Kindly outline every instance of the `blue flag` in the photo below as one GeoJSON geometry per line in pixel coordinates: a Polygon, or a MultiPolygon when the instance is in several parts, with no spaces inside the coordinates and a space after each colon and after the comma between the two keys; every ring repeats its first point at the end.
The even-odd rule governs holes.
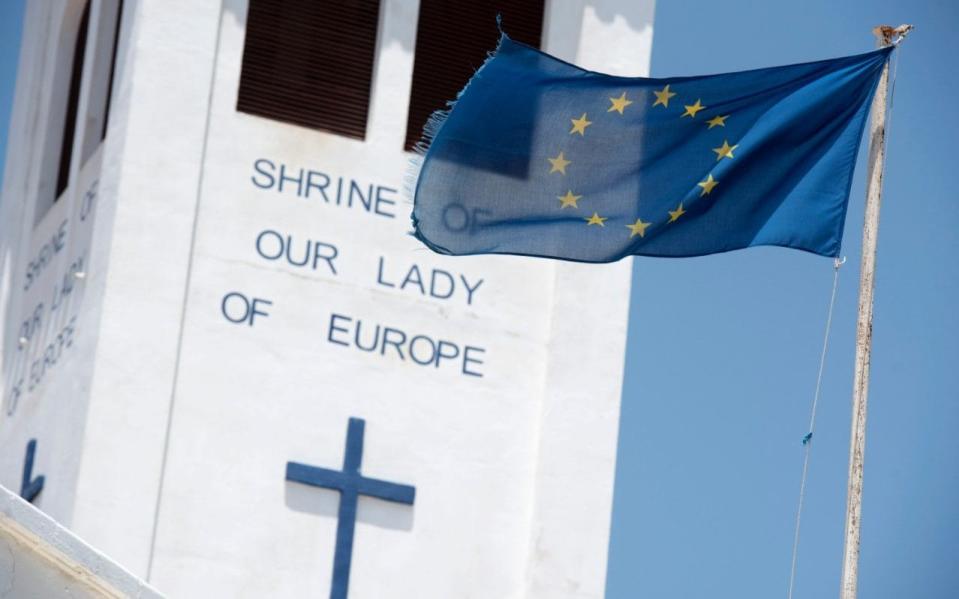
{"type": "Polygon", "coordinates": [[[584,70],[503,36],[496,52],[476,73],[449,112],[435,114],[426,128],[414,198],[413,222],[415,235],[436,252],[458,255],[494,253],[539,256],[586,262],[610,262],[628,255],[680,257],[710,254],[759,245],[785,246],[828,256],[838,256],[856,156],[871,99],[891,48],[845,58],[720,75],[658,79],[617,77],[584,70]]]}

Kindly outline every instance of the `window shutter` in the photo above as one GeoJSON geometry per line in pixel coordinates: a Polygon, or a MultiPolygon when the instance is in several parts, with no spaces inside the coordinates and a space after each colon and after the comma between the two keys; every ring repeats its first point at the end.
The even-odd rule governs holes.
{"type": "Polygon", "coordinates": [[[59,198],[68,185],[69,179],[69,173],[74,141],[82,73],[84,61],[89,20],[90,5],[89,0],[85,4],[74,48],[73,59],[64,127],[62,139],[55,197],[54,201],[59,198]]]}
{"type": "Polygon", "coordinates": [[[512,39],[539,48],[541,43],[544,0],[515,0],[511,1],[475,0],[464,2],[449,0],[421,0],[416,41],[411,95],[404,149],[409,150],[420,139],[423,127],[433,111],[445,108],[447,101],[453,100],[496,46],[499,36],[496,21],[497,14],[501,15],[504,29],[512,39]]]}
{"type": "Polygon", "coordinates": [[[313,0],[250,0],[237,105],[238,111],[360,139],[365,138],[380,5],[379,0],[339,0],[332,2],[313,0]]]}
{"type": "Polygon", "coordinates": [[[112,94],[117,56],[118,46],[121,28],[123,12],[123,0],[117,0],[116,20],[114,29],[109,76],[107,83],[107,93],[102,130],[100,136],[101,140],[105,139],[107,134],[109,121],[109,115],[112,98],[112,94]]]}

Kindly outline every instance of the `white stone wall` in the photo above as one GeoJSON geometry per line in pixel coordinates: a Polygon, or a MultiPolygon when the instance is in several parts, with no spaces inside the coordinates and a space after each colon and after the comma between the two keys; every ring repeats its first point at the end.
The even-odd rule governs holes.
{"type": "MultiPolygon", "coordinates": [[[[38,505],[170,596],[296,596],[329,594],[339,494],[283,480],[289,460],[340,469],[349,416],[367,419],[362,473],[417,487],[414,506],[360,498],[350,586],[352,597],[601,597],[603,593],[630,280],[630,261],[597,267],[509,257],[450,258],[434,255],[408,236],[410,207],[401,193],[408,156],[402,150],[419,4],[414,0],[383,0],[367,138],[362,142],[235,112],[247,2],[127,1],[109,138],[75,178],[85,192],[97,181],[95,214],[79,223],[83,193],[58,202],[33,231],[27,222],[30,206],[29,161],[9,158],[3,200],[3,390],[7,394],[18,367],[17,330],[32,301],[16,289],[24,265],[62,213],[71,215],[71,254],[88,256],[74,305],[78,321],[70,351],[0,424],[0,484],[18,485],[26,439],[38,438],[37,470],[49,478],[38,505]],[[393,351],[363,352],[350,339],[358,320],[456,344],[459,358],[424,367],[393,351]],[[381,213],[324,202],[321,195],[267,184],[281,166],[329,177],[379,189],[381,213]],[[267,301],[253,324],[235,324],[223,316],[223,297],[232,292],[267,301]],[[298,266],[270,256],[278,239],[267,230],[291,237],[294,252],[313,251],[334,259],[298,266]],[[429,296],[428,279],[433,272],[448,273],[456,286],[449,299],[429,296]],[[414,265],[428,283],[422,293],[414,282],[400,287],[414,265]]],[[[554,0],[547,3],[543,49],[592,69],[633,76],[647,74],[652,32],[652,2],[554,0]]],[[[35,76],[46,38],[26,33],[22,64],[9,153],[29,148],[36,133],[18,122],[40,123],[35,76]]],[[[43,31],[52,3],[31,3],[27,31],[43,31]]],[[[70,262],[60,257],[39,289],[70,271],[70,262]]],[[[233,295],[227,310],[240,308],[233,295]]]]}
{"type": "MultiPolygon", "coordinates": [[[[19,490],[26,440],[37,438],[36,470],[46,473],[48,482],[36,505],[66,525],[72,522],[79,463],[82,452],[90,445],[84,434],[91,376],[96,359],[100,308],[104,292],[104,272],[111,257],[109,215],[114,176],[119,154],[119,134],[111,134],[108,144],[95,144],[101,125],[78,117],[69,186],[53,204],[71,59],[82,8],[81,2],[27,2],[0,210],[0,279],[2,406],[0,421],[0,483],[19,490]]],[[[99,59],[86,61],[78,113],[89,116],[97,111],[89,109],[94,65],[109,59],[110,49],[98,43],[99,3],[94,3],[86,53],[99,59]]],[[[122,93],[114,96],[114,105],[123,105],[122,93]]],[[[122,118],[116,118],[115,130],[122,130],[122,118]]]]}

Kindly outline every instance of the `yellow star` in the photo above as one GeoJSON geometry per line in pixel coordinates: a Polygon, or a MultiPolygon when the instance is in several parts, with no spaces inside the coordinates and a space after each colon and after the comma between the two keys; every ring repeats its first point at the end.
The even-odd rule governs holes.
{"type": "Polygon", "coordinates": [[[668,103],[670,98],[677,95],[676,93],[670,91],[669,85],[665,85],[665,87],[660,91],[653,91],[654,95],[656,96],[656,100],[652,106],[662,105],[668,108],[668,103]]]}
{"type": "Polygon", "coordinates": [[[618,98],[614,98],[610,97],[611,105],[607,112],[618,111],[621,115],[625,113],[624,112],[625,107],[633,103],[633,101],[626,99],[626,93],[625,92],[618,98]]]}
{"type": "Polygon", "coordinates": [[[715,186],[718,185],[718,181],[714,180],[711,174],[709,174],[706,180],[697,184],[699,186],[703,188],[701,193],[701,197],[710,193],[715,186]]]}
{"type": "Polygon", "coordinates": [[[679,218],[686,212],[683,207],[683,203],[680,203],[676,210],[672,211],[667,211],[670,215],[669,223],[675,222],[679,218]]]}
{"type": "Polygon", "coordinates": [[[730,115],[721,116],[717,116],[706,122],[710,126],[707,128],[711,129],[716,126],[720,126],[725,127],[725,121],[730,115]]]}
{"type": "Polygon", "coordinates": [[[562,203],[561,208],[571,207],[578,208],[577,201],[583,196],[579,195],[573,195],[572,191],[568,190],[564,196],[557,196],[562,203]]]}
{"type": "Polygon", "coordinates": [[[624,225],[631,230],[630,238],[638,234],[641,238],[645,236],[645,230],[652,224],[648,222],[644,222],[638,218],[634,224],[630,224],[624,225]]]}
{"type": "Polygon", "coordinates": [[[573,124],[573,128],[568,132],[571,134],[578,132],[581,136],[584,136],[586,127],[587,127],[593,123],[586,119],[586,113],[582,113],[584,114],[578,119],[570,119],[573,124]]]}
{"type": "Polygon", "coordinates": [[[594,212],[593,216],[583,219],[587,221],[587,225],[599,225],[604,227],[604,221],[609,219],[607,217],[599,217],[598,213],[594,212]]]}
{"type": "Polygon", "coordinates": [[[566,167],[572,162],[565,159],[563,152],[560,152],[557,157],[548,159],[552,166],[550,172],[551,173],[555,172],[559,172],[565,175],[566,173],[566,167]]]}
{"type": "Polygon", "coordinates": [[[706,108],[707,107],[702,105],[700,99],[696,99],[698,100],[692,105],[684,105],[686,111],[681,117],[689,116],[695,118],[696,113],[706,108]]]}
{"type": "Polygon", "coordinates": [[[733,152],[738,146],[738,144],[731,147],[725,139],[722,146],[718,148],[711,150],[717,153],[717,161],[720,161],[724,156],[730,159],[734,159],[733,152]]]}

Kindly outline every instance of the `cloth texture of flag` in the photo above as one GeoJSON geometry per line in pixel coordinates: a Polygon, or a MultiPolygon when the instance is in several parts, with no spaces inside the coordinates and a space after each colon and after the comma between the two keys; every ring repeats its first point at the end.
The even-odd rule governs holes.
{"type": "Polygon", "coordinates": [[[460,255],[496,253],[538,256],[588,262],[611,262],[629,255],[676,257],[704,255],[759,245],[785,246],[827,256],[839,255],[853,169],[872,97],[891,48],[838,59],[717,75],[657,79],[610,76],[582,69],[503,36],[495,53],[477,72],[448,112],[437,113],[426,126],[414,192],[413,226],[415,236],[438,253],[460,255]]]}

